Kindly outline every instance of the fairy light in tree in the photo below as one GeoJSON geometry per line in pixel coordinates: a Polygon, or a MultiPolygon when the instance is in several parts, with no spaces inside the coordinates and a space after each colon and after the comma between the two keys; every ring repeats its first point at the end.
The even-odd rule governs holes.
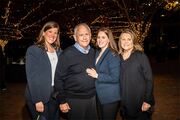
{"type": "Polygon", "coordinates": [[[139,43],[143,46],[143,43],[146,36],[147,36],[151,26],[151,21],[153,17],[153,16],[160,6],[161,8],[162,6],[164,2],[165,1],[157,1],[151,0],[146,2],[141,5],[137,4],[137,6],[130,9],[126,6],[129,4],[126,4],[124,0],[121,0],[122,3],[120,4],[118,0],[113,0],[113,2],[115,2],[119,8],[120,10],[124,11],[126,17],[129,24],[129,27],[134,30],[137,35],[139,43]],[[137,14],[142,12],[143,13],[135,16],[134,14],[130,14],[132,10],[137,13],[137,14]],[[142,11],[137,11],[140,10],[142,11]],[[137,7],[139,6],[139,8],[137,7]]]}
{"type": "MultiPolygon", "coordinates": [[[[35,6],[27,12],[28,13],[22,16],[18,20],[16,19],[17,22],[12,21],[12,23],[10,23],[9,28],[12,30],[8,30],[4,32],[1,32],[1,27],[0,30],[0,35],[2,36],[1,34],[6,32],[6,36],[7,35],[11,36],[11,38],[19,39],[24,36],[22,34],[30,30],[35,26],[41,25],[40,23],[42,22],[49,17],[54,14],[62,14],[73,10],[74,9],[80,8],[80,9],[86,6],[91,5],[91,3],[96,3],[95,1],[89,0],[82,1],[82,0],[74,2],[76,1],[74,0],[67,0],[59,2],[60,3],[66,6],[64,7],[63,5],[61,8],[57,8],[57,10],[53,5],[53,8],[49,9],[45,16],[41,16],[41,18],[36,17],[38,16],[33,16],[37,11],[37,10],[41,9],[42,6],[46,4],[48,0],[44,0],[38,4],[34,3],[33,4],[37,6],[35,6]],[[34,20],[28,20],[32,18],[36,19],[34,20]],[[7,34],[11,32],[12,32],[13,30],[13,34],[7,34]],[[65,3],[62,3],[66,1],[66,5],[65,3]]],[[[138,20],[143,22],[137,22],[136,24],[135,20],[132,20],[129,15],[127,15],[128,18],[127,23],[126,21],[122,21],[120,20],[114,21],[108,16],[109,17],[104,16],[100,16],[100,17],[89,23],[94,23],[99,22],[103,24],[109,25],[109,27],[113,27],[112,28],[115,33],[119,33],[121,28],[127,27],[131,27],[135,30],[136,30],[139,36],[140,41],[144,41],[143,40],[147,34],[150,27],[151,25],[149,20],[149,22],[145,22],[142,20],[144,19],[138,20]],[[112,23],[116,25],[114,26],[112,26],[108,24],[112,24],[112,23]]],[[[9,1],[8,5],[7,5],[9,9],[6,10],[6,14],[3,16],[1,17],[5,20],[6,18],[6,22],[5,22],[7,26],[3,26],[3,27],[7,27],[11,19],[8,20],[9,17],[12,17],[8,14],[12,12],[13,12],[11,8],[10,10],[10,4],[12,7],[11,1],[9,1]]],[[[121,10],[126,11],[126,15],[129,12],[125,4],[124,0],[120,0],[123,1],[123,4],[119,4],[120,1],[116,0],[111,0],[115,3],[117,3],[117,5],[121,10]]],[[[81,17],[78,13],[76,16],[75,14],[74,18],[69,21],[71,21],[70,24],[76,23],[77,20],[79,22],[82,19],[76,20],[79,18],[77,17],[81,17]]],[[[68,27],[66,24],[71,34],[72,26],[68,27]]],[[[152,6],[151,2],[146,5],[152,6]]],[[[119,14],[118,18],[122,16],[122,14],[119,14]]],[[[123,12],[121,11],[117,13],[119,13],[123,12]]],[[[96,29],[95,25],[94,28],[96,29]]]]}
{"type": "MultiPolygon", "coordinates": [[[[23,31],[32,27],[38,24],[39,23],[40,23],[44,20],[50,16],[54,14],[58,14],[68,11],[72,10],[78,7],[84,6],[85,4],[85,2],[81,2],[83,3],[76,4],[75,2],[73,6],[59,10],[58,12],[58,10],[54,10],[50,13],[38,20],[29,25],[24,26],[26,27],[21,28],[21,31],[23,31]]],[[[42,5],[42,4],[43,3],[39,4],[42,5]]]]}
{"type": "Polygon", "coordinates": [[[4,51],[4,49],[5,45],[9,42],[6,40],[0,39],[0,46],[2,46],[2,50],[4,51]]]}
{"type": "Polygon", "coordinates": [[[164,8],[169,11],[179,6],[180,6],[180,3],[177,1],[171,1],[173,2],[167,1],[167,3],[164,8]]]}
{"type": "Polygon", "coordinates": [[[21,31],[23,31],[27,29],[32,27],[33,26],[34,26],[39,23],[41,22],[51,15],[55,13],[55,10],[53,11],[39,20],[34,22],[35,23],[33,23],[22,28],[21,27],[21,31]]]}
{"type": "MultiPolygon", "coordinates": [[[[26,15],[21,18],[20,19],[17,23],[12,23],[9,21],[8,21],[11,16],[10,13],[12,12],[10,8],[10,6],[12,2],[13,1],[9,1],[6,8],[5,9],[5,15],[0,17],[3,19],[4,19],[5,22],[4,23],[0,29],[0,34],[1,40],[7,41],[8,40],[15,39],[17,40],[22,38],[23,36],[22,32],[23,30],[22,25],[23,27],[22,21],[26,20],[30,14],[31,15],[33,13],[43,5],[44,5],[47,0],[45,0],[41,2],[38,4],[39,5],[35,7],[30,10],[26,15]]],[[[34,25],[27,25],[26,27],[28,28],[34,25]]]]}
{"type": "Polygon", "coordinates": [[[95,20],[91,22],[91,24],[100,23],[107,23],[108,21],[108,17],[106,17],[102,15],[100,15],[100,16],[95,19],[95,20]]]}
{"type": "Polygon", "coordinates": [[[24,20],[31,14],[41,7],[43,5],[44,5],[47,0],[45,0],[40,3],[39,4],[39,5],[28,12],[25,16],[20,19],[18,23],[17,23],[13,25],[19,27],[19,26],[23,20],[24,20]]]}
{"type": "Polygon", "coordinates": [[[109,17],[102,15],[101,15],[96,18],[90,23],[92,27],[93,35],[92,34],[93,40],[92,42],[93,44],[96,36],[95,32],[96,33],[97,31],[101,26],[102,25],[110,28],[112,31],[115,39],[118,40],[120,33],[121,32],[123,28],[129,28],[130,26],[129,27],[129,22],[123,21],[118,20],[123,17],[115,16],[117,17],[112,16],[114,17],[109,17]]]}
{"type": "Polygon", "coordinates": [[[5,12],[6,11],[4,16],[1,16],[2,19],[5,19],[5,26],[7,24],[10,12],[10,7],[11,1],[9,1],[7,7],[5,8],[5,12]]]}
{"type": "Polygon", "coordinates": [[[144,23],[144,21],[140,21],[142,22],[132,22],[131,25],[132,23],[134,28],[135,26],[134,30],[137,36],[137,38],[140,44],[143,46],[143,42],[145,38],[148,34],[149,30],[151,26],[151,22],[144,23]]]}
{"type": "MultiPolygon", "coordinates": [[[[74,9],[81,8],[90,4],[92,2],[88,0],[82,1],[83,0],[77,1],[66,0],[66,7],[62,8],[59,10],[52,10],[55,8],[50,9],[50,10],[46,15],[41,17],[41,18],[35,20],[30,23],[31,20],[28,19],[31,17],[37,17],[32,15],[38,10],[42,8],[42,6],[46,4],[48,0],[43,0],[43,1],[38,4],[39,5],[32,7],[34,8],[30,8],[30,11],[26,14],[20,18],[16,17],[19,19],[14,21],[10,21],[11,19],[10,18],[8,22],[8,17],[12,17],[13,18],[14,16],[9,15],[9,13],[14,13],[16,12],[14,8],[13,12],[11,8],[10,10],[10,3],[12,2],[9,2],[6,12],[6,15],[1,18],[5,19],[6,17],[6,24],[8,25],[3,24],[1,28],[0,29],[0,35],[1,39],[13,40],[15,39],[17,40],[22,38],[23,37],[23,33],[27,33],[30,29],[31,28],[35,26],[39,26],[41,22],[48,18],[49,17],[54,14],[63,14],[65,12],[70,11],[74,9]],[[18,22],[15,22],[16,21],[18,22]],[[26,22],[27,21],[29,22],[26,22]]],[[[79,15],[76,15],[75,18],[75,20],[77,20],[79,19],[79,15]]],[[[70,33],[72,30],[72,28],[70,28],[70,33]]],[[[30,3],[29,5],[31,5],[30,3]]],[[[19,9],[18,11],[20,11],[19,9]]],[[[35,3],[34,4],[35,6],[35,3]]]]}

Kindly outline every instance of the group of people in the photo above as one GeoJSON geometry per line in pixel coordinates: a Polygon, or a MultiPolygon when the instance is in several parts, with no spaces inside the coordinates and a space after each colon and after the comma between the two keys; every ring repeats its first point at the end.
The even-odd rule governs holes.
{"type": "Polygon", "coordinates": [[[26,102],[33,120],[36,120],[40,117],[46,118],[46,120],[58,120],[65,114],[68,120],[116,120],[117,113],[119,112],[123,120],[150,120],[152,112],[151,110],[154,105],[153,90],[153,77],[148,57],[143,52],[142,48],[137,41],[136,35],[131,29],[126,29],[121,32],[118,43],[118,45],[114,39],[112,32],[109,28],[103,27],[98,30],[97,35],[96,47],[95,48],[90,45],[91,37],[91,28],[85,23],[81,23],[75,26],[73,36],[76,43],[62,51],[60,45],[60,29],[58,23],[51,21],[45,24],[40,32],[37,42],[33,45],[29,47],[26,53],[26,65],[27,85],[25,94],[26,98],[26,102]]]}

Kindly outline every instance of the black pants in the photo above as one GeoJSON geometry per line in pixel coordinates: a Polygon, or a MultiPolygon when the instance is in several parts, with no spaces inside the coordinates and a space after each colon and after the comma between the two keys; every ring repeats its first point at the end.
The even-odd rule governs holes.
{"type": "Polygon", "coordinates": [[[97,101],[98,114],[99,120],[116,120],[116,118],[119,106],[119,101],[107,104],[101,104],[99,100],[97,100],[98,102],[97,101]]]}
{"type": "Polygon", "coordinates": [[[60,116],[59,117],[60,112],[59,114],[59,108],[57,102],[57,101],[52,98],[50,98],[49,102],[45,104],[44,105],[45,109],[44,107],[44,112],[40,113],[37,112],[35,106],[31,101],[27,101],[27,105],[31,114],[33,120],[37,120],[38,115],[41,115],[45,117],[46,119],[47,120],[59,120],[60,116]]]}
{"type": "Polygon", "coordinates": [[[67,101],[71,109],[68,113],[68,120],[97,120],[96,102],[96,98],[94,97],[86,99],[72,98],[67,98],[67,101]]]}

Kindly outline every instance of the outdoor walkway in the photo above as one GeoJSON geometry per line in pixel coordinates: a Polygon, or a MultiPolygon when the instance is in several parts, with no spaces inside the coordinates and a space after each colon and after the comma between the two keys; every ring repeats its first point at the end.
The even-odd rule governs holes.
{"type": "MultiPolygon", "coordinates": [[[[179,97],[180,88],[179,90],[180,84],[180,78],[179,73],[180,75],[179,66],[179,61],[177,60],[169,60],[171,61],[166,61],[162,63],[160,63],[152,62],[152,66],[154,74],[154,93],[156,102],[155,111],[153,115],[153,120],[180,120],[180,95],[179,97]]],[[[24,106],[25,102],[24,101],[24,96],[25,82],[8,82],[6,91],[1,91],[0,94],[0,120],[29,120],[29,117],[27,111],[24,106]]],[[[121,120],[118,115],[117,120],[121,120]]]]}

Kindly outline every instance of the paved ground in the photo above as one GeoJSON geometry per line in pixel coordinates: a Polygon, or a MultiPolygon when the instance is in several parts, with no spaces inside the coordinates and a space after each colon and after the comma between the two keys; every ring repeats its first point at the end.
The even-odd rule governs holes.
{"type": "MultiPolygon", "coordinates": [[[[180,76],[179,65],[180,65],[178,60],[171,60],[161,63],[157,63],[152,61],[152,66],[154,74],[154,93],[156,102],[155,111],[153,115],[153,120],[180,120],[180,87],[180,76]]],[[[0,94],[0,120],[29,120],[29,119],[27,111],[24,106],[24,94],[25,84],[27,83],[21,82],[8,82],[7,86],[9,90],[5,91],[1,91],[0,94]]],[[[118,115],[117,120],[121,120],[118,115]]]]}

